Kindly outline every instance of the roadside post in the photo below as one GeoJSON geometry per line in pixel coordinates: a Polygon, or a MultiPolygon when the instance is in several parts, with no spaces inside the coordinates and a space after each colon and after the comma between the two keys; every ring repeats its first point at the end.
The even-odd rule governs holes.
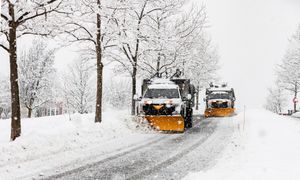
{"type": "Polygon", "coordinates": [[[293,98],[294,108],[294,113],[298,112],[297,111],[297,108],[298,98],[296,97],[293,98]]]}
{"type": "Polygon", "coordinates": [[[243,131],[244,131],[246,120],[246,106],[244,104],[244,108],[243,119],[243,131]]]}

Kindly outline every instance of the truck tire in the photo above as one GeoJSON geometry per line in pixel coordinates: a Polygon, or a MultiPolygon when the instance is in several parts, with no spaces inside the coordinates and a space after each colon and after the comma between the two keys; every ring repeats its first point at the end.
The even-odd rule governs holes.
{"type": "Polygon", "coordinates": [[[186,117],[185,124],[185,128],[188,129],[188,128],[192,128],[192,117],[186,117]]]}
{"type": "Polygon", "coordinates": [[[192,120],[193,114],[193,109],[188,109],[187,112],[185,119],[185,128],[192,128],[193,124],[193,118],[192,120]]]}

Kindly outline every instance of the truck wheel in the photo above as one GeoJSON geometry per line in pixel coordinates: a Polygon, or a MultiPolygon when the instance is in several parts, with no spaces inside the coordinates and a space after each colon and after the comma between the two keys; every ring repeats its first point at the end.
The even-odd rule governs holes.
{"type": "Polygon", "coordinates": [[[189,115],[191,118],[192,120],[193,114],[193,109],[190,109],[189,114],[189,115]]]}
{"type": "Polygon", "coordinates": [[[185,123],[185,128],[192,128],[192,118],[193,117],[189,116],[187,118],[186,116],[185,123]]]}

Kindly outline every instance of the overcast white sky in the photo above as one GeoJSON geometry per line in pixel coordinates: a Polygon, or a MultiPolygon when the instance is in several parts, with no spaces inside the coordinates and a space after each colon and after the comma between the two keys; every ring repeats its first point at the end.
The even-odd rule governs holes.
{"type": "MultiPolygon", "coordinates": [[[[210,27],[209,31],[213,39],[219,48],[221,69],[219,73],[224,81],[228,82],[236,91],[239,106],[247,105],[249,107],[258,107],[265,103],[265,97],[267,92],[267,88],[272,85],[275,78],[274,71],[275,67],[280,61],[285,52],[289,37],[295,32],[300,22],[300,0],[210,0],[206,0],[207,9],[210,27]]],[[[196,0],[195,2],[201,2],[196,0]]]]}
{"type": "MultiPolygon", "coordinates": [[[[227,82],[235,88],[239,106],[246,105],[249,107],[260,107],[265,101],[266,92],[267,87],[271,86],[274,80],[274,71],[275,65],[279,63],[283,55],[287,45],[288,39],[295,31],[300,22],[300,0],[204,0],[206,5],[209,18],[209,31],[214,41],[219,47],[221,69],[219,73],[223,81],[227,82]]],[[[74,58],[74,54],[62,50],[57,56],[56,67],[62,66],[74,58]]],[[[0,74],[8,74],[8,59],[4,52],[0,50],[0,74]]],[[[201,3],[204,1],[194,0],[195,3],[201,3]]]]}

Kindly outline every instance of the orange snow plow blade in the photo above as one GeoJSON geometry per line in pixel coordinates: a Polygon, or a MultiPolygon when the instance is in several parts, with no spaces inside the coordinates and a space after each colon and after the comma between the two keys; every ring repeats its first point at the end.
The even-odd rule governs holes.
{"type": "Polygon", "coordinates": [[[155,129],[163,131],[172,131],[183,132],[184,130],[184,118],[181,116],[145,116],[146,120],[147,119],[151,126],[153,126],[155,129]]]}
{"type": "Polygon", "coordinates": [[[225,117],[233,115],[235,110],[234,108],[208,108],[210,109],[206,109],[205,112],[205,117],[225,117]]]}

